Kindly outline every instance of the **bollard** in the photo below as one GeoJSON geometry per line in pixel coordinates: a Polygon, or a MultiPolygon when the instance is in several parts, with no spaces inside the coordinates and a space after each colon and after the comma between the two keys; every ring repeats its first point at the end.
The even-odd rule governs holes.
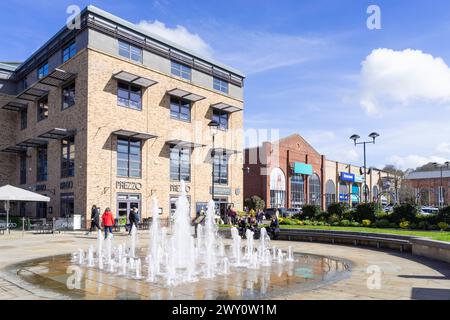
{"type": "Polygon", "coordinates": [[[24,237],[25,225],[25,217],[22,217],[22,237],[24,237]]]}

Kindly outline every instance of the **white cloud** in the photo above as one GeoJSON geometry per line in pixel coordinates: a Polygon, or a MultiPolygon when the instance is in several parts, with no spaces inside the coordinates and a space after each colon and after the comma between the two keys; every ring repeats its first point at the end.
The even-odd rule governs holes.
{"type": "Polygon", "coordinates": [[[186,27],[179,25],[178,24],[175,28],[171,28],[165,25],[164,23],[157,20],[151,21],[141,20],[137,25],[142,28],[146,30],[170,41],[194,52],[201,55],[209,58],[213,56],[213,51],[209,44],[204,41],[198,34],[191,33],[186,27]]]}
{"type": "Polygon", "coordinates": [[[450,142],[441,142],[436,148],[436,152],[439,153],[450,155],[450,142]]]}
{"type": "Polygon", "coordinates": [[[450,101],[450,69],[443,59],[424,53],[419,50],[407,49],[403,51],[396,51],[389,49],[375,49],[362,63],[361,76],[362,96],[361,94],[360,104],[366,111],[369,115],[380,115],[389,109],[385,107],[406,106],[412,103],[422,101],[433,102],[434,107],[440,103],[450,101]]]}
{"type": "Polygon", "coordinates": [[[396,155],[389,158],[391,164],[395,165],[395,166],[404,170],[410,168],[414,169],[416,168],[424,165],[431,162],[443,163],[448,160],[445,159],[445,158],[433,155],[434,156],[426,156],[414,155],[400,156],[396,155]]]}

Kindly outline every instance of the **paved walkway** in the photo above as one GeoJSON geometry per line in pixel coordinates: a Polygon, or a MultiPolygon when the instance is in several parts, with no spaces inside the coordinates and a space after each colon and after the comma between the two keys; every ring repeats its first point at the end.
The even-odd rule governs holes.
{"type": "MultiPolygon", "coordinates": [[[[346,300],[367,299],[450,299],[450,264],[413,256],[410,254],[393,251],[383,251],[360,247],[344,246],[302,242],[273,242],[277,247],[286,248],[291,244],[294,251],[298,252],[337,257],[352,261],[352,272],[349,278],[315,290],[289,296],[288,299],[342,299],[346,300]],[[368,268],[375,271],[379,271],[379,277],[368,272],[368,268]],[[368,280],[370,285],[373,289],[368,288],[368,280]]],[[[13,283],[2,270],[9,265],[23,261],[47,256],[70,253],[95,243],[95,234],[87,236],[80,232],[63,233],[52,235],[39,235],[27,233],[23,236],[21,232],[13,232],[9,235],[0,235],[0,299],[42,299],[39,293],[26,288],[19,283],[13,283]]],[[[146,242],[147,236],[147,231],[140,231],[140,240],[146,242]]],[[[127,235],[115,235],[119,238],[127,239],[127,235]]]]}

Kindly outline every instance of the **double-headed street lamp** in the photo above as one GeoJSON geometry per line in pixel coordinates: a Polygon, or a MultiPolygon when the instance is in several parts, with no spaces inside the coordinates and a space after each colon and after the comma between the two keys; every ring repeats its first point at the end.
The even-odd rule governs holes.
{"type": "Polygon", "coordinates": [[[450,165],[450,161],[448,161],[443,164],[445,165],[440,165],[436,162],[432,163],[435,167],[440,168],[440,180],[439,199],[439,206],[441,206],[442,207],[445,203],[445,197],[443,185],[443,171],[445,167],[448,171],[450,165]]]}
{"type": "Polygon", "coordinates": [[[364,147],[364,187],[363,185],[365,202],[367,203],[368,202],[367,185],[367,181],[366,176],[367,172],[366,167],[367,167],[366,162],[366,144],[375,144],[375,142],[376,138],[380,136],[378,133],[374,132],[369,135],[369,137],[372,138],[372,141],[357,142],[357,140],[361,138],[359,135],[355,134],[350,137],[350,139],[354,141],[355,146],[359,145],[363,145],[364,147]]]}
{"type": "Polygon", "coordinates": [[[212,148],[211,153],[212,173],[212,189],[211,187],[212,200],[214,200],[214,185],[215,173],[214,169],[215,149],[215,136],[217,135],[219,127],[219,123],[213,120],[208,124],[208,125],[210,129],[211,137],[212,135],[212,148]]]}

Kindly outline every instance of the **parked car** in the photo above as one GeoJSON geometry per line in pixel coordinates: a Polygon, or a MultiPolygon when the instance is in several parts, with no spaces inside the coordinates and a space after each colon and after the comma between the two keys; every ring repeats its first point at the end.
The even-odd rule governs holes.
{"type": "Polygon", "coordinates": [[[285,208],[267,208],[264,213],[265,213],[265,215],[266,219],[270,219],[274,216],[276,215],[276,214],[277,209],[279,213],[279,217],[287,217],[288,215],[288,210],[285,208]]]}
{"type": "Polygon", "coordinates": [[[421,206],[423,207],[421,207],[421,211],[420,213],[424,215],[428,215],[437,214],[439,213],[439,209],[434,207],[421,206]]]}

